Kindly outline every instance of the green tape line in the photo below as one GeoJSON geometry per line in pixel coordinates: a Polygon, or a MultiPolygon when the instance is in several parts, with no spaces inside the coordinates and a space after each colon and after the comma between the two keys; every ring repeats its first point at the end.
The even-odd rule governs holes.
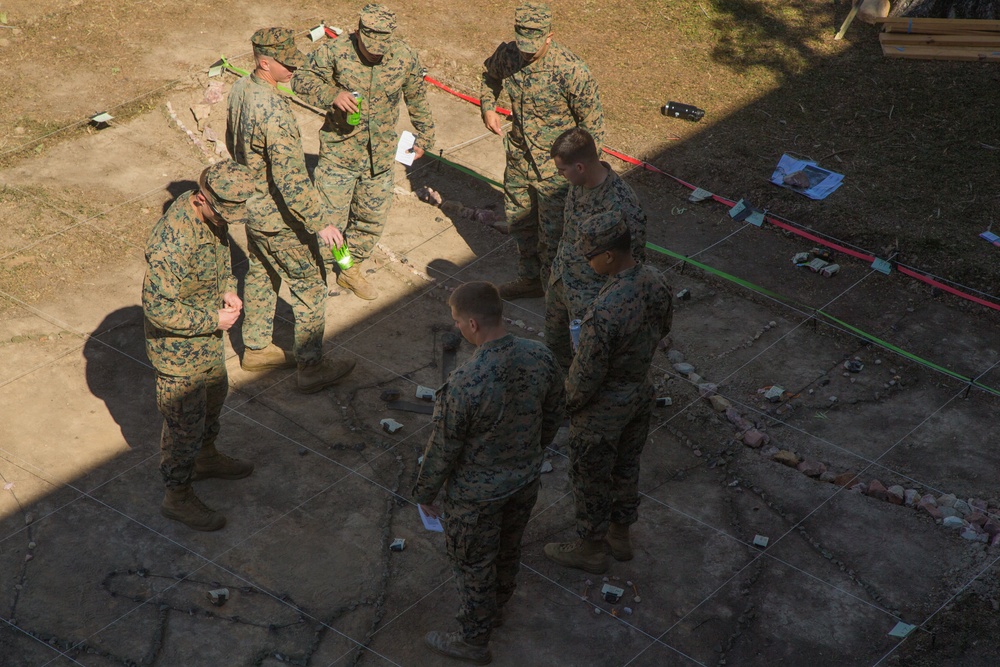
{"type": "Polygon", "coordinates": [[[455,169],[493,186],[503,191],[503,184],[480,174],[468,168],[447,159],[440,155],[428,151],[424,154],[429,156],[455,169]]]}
{"type": "MultiPolygon", "coordinates": [[[[783,296],[740,278],[727,273],[720,270],[654,244],[647,242],[646,247],[660,253],[688,263],[709,273],[713,274],[740,285],[750,290],[776,299],[780,301],[794,305],[800,305],[795,303],[783,296]]],[[[807,310],[813,310],[812,308],[801,306],[807,310]]]]}
{"type": "Polygon", "coordinates": [[[823,311],[796,302],[788,298],[745,280],[662,247],[647,242],[646,247],[657,252],[692,265],[707,272],[732,282],[760,294],[768,296],[787,304],[803,309],[812,311],[817,315],[822,316],[867,340],[894,352],[910,360],[938,371],[963,382],[979,388],[992,394],[1000,396],[1000,390],[996,389],[920,357],[866,332],[823,311]]]}

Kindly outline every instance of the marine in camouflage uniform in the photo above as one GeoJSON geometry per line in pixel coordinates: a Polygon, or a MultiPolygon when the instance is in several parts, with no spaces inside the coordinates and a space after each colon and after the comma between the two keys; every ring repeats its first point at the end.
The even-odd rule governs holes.
{"type": "Polygon", "coordinates": [[[551,149],[554,163],[569,183],[564,213],[564,229],[554,260],[545,299],[546,304],[544,334],[545,341],[565,371],[569,368],[573,355],[569,326],[572,320],[582,318],[585,311],[594,301],[607,278],[594,271],[584,256],[577,251],[581,224],[592,216],[609,211],[622,211],[631,235],[633,259],[641,264],[645,259],[646,227],[647,219],[634,191],[606,162],[600,161],[595,145],[589,134],[583,128],[574,128],[561,134],[551,149]]]}
{"type": "Polygon", "coordinates": [[[243,369],[256,371],[298,366],[298,389],[310,393],[338,380],[352,370],[354,361],[323,362],[323,345],[327,291],[319,257],[318,233],[325,244],[336,243],[342,238],[334,223],[333,214],[308,177],[299,128],[287,99],[277,92],[275,82],[290,79],[292,70],[304,63],[304,55],[295,48],[293,31],[280,28],[259,29],[251,38],[258,67],[233,85],[228,101],[227,146],[234,160],[251,168],[256,184],[256,195],[248,204],[249,218],[247,224],[249,267],[245,282],[246,315],[242,333],[247,350],[242,361],[243,369]],[[271,342],[278,290],[283,282],[289,287],[294,318],[294,361],[271,342]]]}
{"type": "Polygon", "coordinates": [[[223,516],[203,505],[191,489],[191,480],[209,477],[240,478],[251,474],[254,465],[224,456],[214,447],[220,431],[219,419],[228,390],[223,334],[238,318],[243,305],[236,293],[236,281],[232,274],[227,220],[237,221],[243,214],[243,203],[255,192],[249,171],[230,160],[204,170],[198,189],[182,193],[153,228],[148,239],[145,254],[148,267],[143,282],[142,298],[146,352],[156,372],[156,403],[164,419],[162,431],[160,469],[166,492],[161,513],[199,530],[215,530],[226,524],[223,516]]]}
{"type": "MultiPolygon", "coordinates": [[[[415,51],[402,40],[392,37],[396,26],[396,16],[382,5],[371,3],[361,10],[358,31],[326,43],[310,54],[306,65],[293,78],[293,89],[300,98],[313,105],[328,110],[325,122],[320,131],[320,157],[315,173],[316,184],[335,213],[336,219],[343,227],[356,267],[371,255],[383,232],[393,196],[395,155],[398,138],[396,129],[401,101],[405,101],[410,119],[417,132],[414,149],[417,159],[434,144],[434,125],[426,95],[423,69],[415,51]],[[351,92],[361,93],[360,121],[356,126],[347,123],[347,115],[357,107],[350,97],[351,92]]],[[[378,294],[371,287],[354,290],[354,283],[366,282],[355,267],[339,284],[364,298],[378,294]]]]}
{"type": "Polygon", "coordinates": [[[505,211],[510,231],[518,246],[518,280],[500,286],[503,298],[541,296],[556,248],[562,235],[564,201],[569,186],[558,174],[549,158],[549,149],[560,134],[571,127],[579,126],[588,130],[600,147],[604,140],[604,117],[597,84],[581,59],[551,39],[551,12],[546,4],[532,1],[521,4],[515,12],[515,41],[502,43],[485,62],[480,94],[481,110],[486,126],[500,135],[500,120],[494,110],[504,93],[510,102],[512,126],[504,138],[506,165],[504,176],[505,211]]]}
{"type": "Polygon", "coordinates": [[[582,319],[579,347],[566,380],[566,407],[570,417],[570,478],[574,491],[577,532],[580,539],[570,543],[545,545],[544,554],[557,563],[600,574],[607,569],[605,540],[618,561],[633,557],[627,529],[638,520],[638,495],[639,459],[647,436],[654,395],[648,372],[659,341],[669,333],[672,317],[671,291],[658,270],[636,262],[631,255],[629,231],[620,211],[611,211],[589,218],[582,226],[578,251],[589,259],[592,269],[609,278],[582,319]]]}
{"type": "Polygon", "coordinates": [[[476,658],[442,650],[440,642],[451,637],[453,643],[482,647],[487,646],[491,631],[501,618],[501,610],[514,593],[519,565],[521,539],[537,496],[543,452],[560,426],[563,396],[562,374],[550,351],[543,344],[506,334],[502,321],[502,303],[495,287],[487,283],[469,283],[457,289],[451,300],[453,316],[466,339],[479,346],[473,358],[450,374],[448,381],[437,393],[433,422],[434,427],[413,492],[414,500],[423,506],[432,503],[442,488],[447,547],[462,601],[458,617],[462,629],[460,635],[430,634],[427,643],[453,657],[476,658]],[[488,304],[481,313],[474,310],[484,303],[488,304]]]}

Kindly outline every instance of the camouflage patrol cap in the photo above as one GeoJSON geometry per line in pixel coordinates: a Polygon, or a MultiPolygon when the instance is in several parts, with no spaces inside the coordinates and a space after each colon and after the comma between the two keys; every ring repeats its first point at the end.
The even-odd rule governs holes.
{"type": "Polygon", "coordinates": [[[392,40],[392,34],[396,27],[396,17],[394,13],[384,6],[376,3],[369,3],[362,8],[359,23],[359,30],[362,36],[365,48],[373,55],[381,55],[385,53],[392,40]]]}
{"type": "Polygon", "coordinates": [[[203,170],[198,181],[201,191],[210,198],[212,206],[230,223],[243,222],[246,216],[244,203],[256,193],[256,186],[250,169],[232,160],[223,160],[203,170]]]}
{"type": "Polygon", "coordinates": [[[205,186],[216,200],[226,203],[241,203],[251,198],[255,192],[255,185],[251,170],[247,167],[229,159],[219,161],[204,170],[202,176],[203,183],[199,183],[205,186]]]}
{"type": "Polygon", "coordinates": [[[536,53],[542,49],[549,33],[553,14],[547,4],[530,0],[515,8],[515,32],[517,47],[522,53],[536,53]]]}
{"type": "Polygon", "coordinates": [[[275,28],[263,28],[256,31],[251,39],[254,54],[272,57],[284,66],[298,68],[305,65],[305,56],[295,45],[294,31],[290,29],[274,27],[275,28]]]}
{"type": "Polygon", "coordinates": [[[576,245],[577,251],[585,257],[589,258],[607,249],[617,241],[630,233],[628,226],[621,211],[615,210],[605,212],[589,217],[580,224],[580,237],[576,245]]]}

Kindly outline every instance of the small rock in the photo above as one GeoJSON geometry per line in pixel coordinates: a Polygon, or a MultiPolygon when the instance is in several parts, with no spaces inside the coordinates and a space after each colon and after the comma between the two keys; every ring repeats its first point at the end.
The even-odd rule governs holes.
{"type": "Polygon", "coordinates": [[[915,507],[919,499],[919,492],[913,489],[907,489],[904,493],[904,502],[907,507],[915,507]]]}
{"type": "Polygon", "coordinates": [[[683,362],[673,364],[673,368],[680,374],[687,375],[694,372],[695,368],[692,364],[683,362]]]}
{"type": "Polygon", "coordinates": [[[676,364],[683,363],[685,358],[683,353],[675,349],[671,349],[667,354],[667,358],[671,364],[676,364]]]}
{"type": "Polygon", "coordinates": [[[693,384],[697,386],[704,382],[704,378],[697,373],[692,372],[688,374],[688,380],[693,384]]]}
{"type": "Polygon", "coordinates": [[[694,449],[692,453],[693,453],[693,455],[697,457],[701,457],[702,455],[702,451],[701,453],[700,449],[694,449]]]}
{"type": "Polygon", "coordinates": [[[984,531],[991,536],[994,536],[1000,534],[1000,521],[990,518],[983,524],[984,531]]]}
{"type": "Polygon", "coordinates": [[[972,513],[972,509],[970,505],[964,500],[956,500],[953,506],[955,510],[964,516],[968,514],[972,513]]]}
{"type": "Polygon", "coordinates": [[[803,461],[795,468],[800,472],[806,475],[806,476],[815,478],[827,471],[825,465],[820,462],[812,461],[803,461]]]}
{"type": "Polygon", "coordinates": [[[952,507],[940,507],[938,508],[940,512],[944,518],[952,517],[956,517],[961,518],[959,512],[952,507]]]}
{"type": "Polygon", "coordinates": [[[746,431],[752,429],[753,425],[743,418],[739,411],[734,407],[730,407],[725,412],[727,418],[739,431],[746,431]]]}
{"type": "Polygon", "coordinates": [[[797,467],[800,461],[798,457],[792,452],[788,450],[779,450],[772,458],[774,461],[793,468],[797,467]]]}
{"type": "Polygon", "coordinates": [[[927,504],[936,507],[938,505],[936,497],[931,494],[926,494],[919,499],[919,504],[927,504]]]}
{"type": "Polygon", "coordinates": [[[945,516],[942,523],[945,527],[952,528],[960,528],[965,524],[964,520],[959,517],[955,516],[945,516]]]}
{"type": "Polygon", "coordinates": [[[944,517],[940,509],[934,505],[922,502],[919,505],[920,508],[924,510],[928,513],[936,520],[943,520],[944,517]]]}
{"type": "Polygon", "coordinates": [[[953,494],[944,494],[937,498],[937,505],[940,507],[953,507],[957,499],[957,497],[953,494]]]}
{"type": "Polygon", "coordinates": [[[784,394],[784,388],[778,385],[773,385],[764,392],[764,398],[773,403],[780,401],[784,394]]]}
{"type": "Polygon", "coordinates": [[[972,526],[966,526],[961,529],[960,534],[961,537],[971,541],[986,542],[990,539],[988,535],[972,526]]]}
{"type": "Polygon", "coordinates": [[[709,397],[709,402],[714,410],[718,412],[724,412],[732,407],[730,402],[726,398],[716,394],[709,397]]]}
{"type": "Polygon", "coordinates": [[[968,501],[969,505],[975,510],[983,513],[987,513],[987,503],[985,500],[970,498],[968,501]]]}
{"type": "Polygon", "coordinates": [[[828,483],[834,483],[838,476],[835,472],[827,470],[820,474],[819,479],[820,481],[828,483]]]}
{"type": "Polygon", "coordinates": [[[715,383],[707,382],[702,383],[698,384],[699,393],[701,397],[707,399],[713,397],[717,392],[718,388],[715,383]]]}
{"type": "Polygon", "coordinates": [[[760,450],[761,456],[771,459],[781,450],[775,446],[767,446],[760,450]]]}
{"type": "Polygon", "coordinates": [[[35,549],[37,545],[36,542],[32,541],[28,543],[28,548],[31,549],[35,549]]]}
{"type": "Polygon", "coordinates": [[[30,525],[34,520],[34,514],[31,512],[26,512],[24,516],[24,519],[25,525],[30,525]]]}
{"type": "Polygon", "coordinates": [[[981,528],[984,526],[988,518],[986,515],[980,512],[975,511],[968,514],[965,518],[967,522],[971,525],[977,526],[981,528]]]}
{"type": "Polygon", "coordinates": [[[845,487],[854,482],[857,478],[857,473],[851,472],[845,472],[837,475],[833,482],[835,484],[842,487],[845,487]]]}
{"type": "Polygon", "coordinates": [[[770,438],[764,433],[755,429],[752,429],[743,434],[743,443],[747,446],[755,449],[769,443],[770,438]]]}
{"type": "Polygon", "coordinates": [[[551,461],[547,460],[544,460],[540,468],[540,473],[544,474],[552,472],[553,468],[551,461]]]}
{"type": "Polygon", "coordinates": [[[888,501],[893,504],[902,505],[904,501],[905,489],[899,485],[893,485],[887,489],[888,497],[888,501]]]}
{"type": "Polygon", "coordinates": [[[869,484],[866,490],[866,495],[880,500],[887,501],[889,497],[888,491],[880,481],[876,480],[872,480],[869,484]]]}

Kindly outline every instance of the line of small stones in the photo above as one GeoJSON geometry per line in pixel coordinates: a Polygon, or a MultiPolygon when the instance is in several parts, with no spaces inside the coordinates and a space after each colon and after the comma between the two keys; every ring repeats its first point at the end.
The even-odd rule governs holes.
{"type": "MultiPolygon", "coordinates": [[[[804,541],[819,554],[834,563],[873,599],[884,608],[889,608],[883,597],[874,586],[856,574],[854,570],[810,535],[804,526],[800,525],[795,527],[804,541]]],[[[738,619],[738,628],[728,639],[721,651],[722,655],[718,664],[725,665],[725,652],[729,651],[749,625],[754,616],[751,602],[738,619]]],[[[796,522],[794,515],[786,512],[768,499],[760,487],[752,487],[751,491],[772,511],[776,513],[784,520],[794,526],[796,522]]],[[[691,449],[697,448],[694,442],[684,433],[667,422],[662,427],[691,449]]],[[[747,594],[750,588],[757,580],[763,571],[763,559],[761,559],[751,577],[744,582],[743,593],[747,594]]],[[[725,500],[731,511],[732,522],[739,532],[738,514],[732,506],[732,496],[724,495],[725,500]]],[[[724,452],[732,455],[734,449],[744,449],[738,440],[730,440],[724,452]]],[[[724,469],[731,459],[721,452],[717,460],[724,469]]],[[[900,610],[892,610],[893,615],[900,617],[900,610]]],[[[723,486],[730,486],[723,480],[723,486]]]]}

